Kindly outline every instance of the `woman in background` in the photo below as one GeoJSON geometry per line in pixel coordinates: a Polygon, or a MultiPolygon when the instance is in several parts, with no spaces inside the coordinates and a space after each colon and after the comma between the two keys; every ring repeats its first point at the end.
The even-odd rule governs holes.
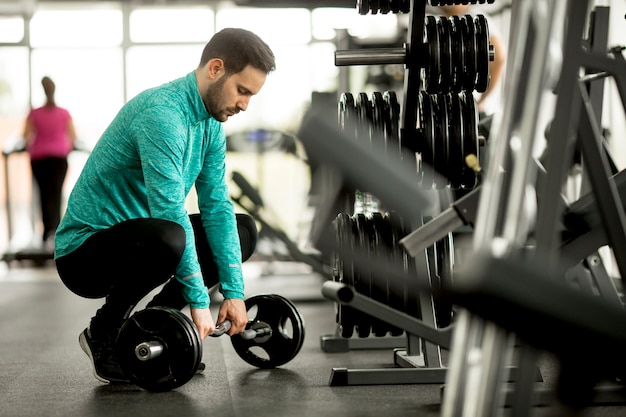
{"type": "Polygon", "coordinates": [[[54,97],[55,89],[55,83],[48,77],[43,77],[41,82],[46,96],[46,102],[44,106],[31,110],[26,120],[23,136],[26,143],[26,148],[30,156],[32,173],[37,183],[39,190],[43,228],[42,240],[45,250],[54,250],[54,235],[61,216],[62,189],[68,167],[67,156],[72,151],[76,138],[75,131],[71,116],[67,110],[56,105],[54,97]]]}

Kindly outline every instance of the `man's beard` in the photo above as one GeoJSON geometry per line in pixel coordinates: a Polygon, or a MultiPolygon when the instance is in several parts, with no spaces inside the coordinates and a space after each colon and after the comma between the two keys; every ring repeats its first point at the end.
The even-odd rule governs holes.
{"type": "Polygon", "coordinates": [[[223,87],[225,83],[227,76],[223,76],[215,82],[207,87],[204,99],[205,106],[208,112],[216,119],[222,121],[226,121],[217,118],[218,116],[221,117],[220,112],[220,106],[222,105],[223,93],[223,87]]]}

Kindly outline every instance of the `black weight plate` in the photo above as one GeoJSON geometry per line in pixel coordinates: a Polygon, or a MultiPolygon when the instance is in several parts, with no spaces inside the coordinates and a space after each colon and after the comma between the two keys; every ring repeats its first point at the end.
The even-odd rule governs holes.
{"type": "MultiPolygon", "coordinates": [[[[374,212],[371,215],[367,223],[369,236],[370,252],[370,261],[383,268],[384,273],[380,274],[371,274],[371,298],[388,306],[389,303],[389,294],[387,280],[387,273],[385,269],[385,257],[384,255],[385,249],[381,234],[381,223],[384,222],[382,213],[374,212]]],[[[372,317],[372,333],[378,337],[386,336],[388,328],[387,323],[377,317],[372,317]]]]}
{"type": "MultiPolygon", "coordinates": [[[[282,305],[284,305],[288,308],[290,308],[293,316],[292,317],[297,321],[293,324],[299,329],[301,329],[300,336],[296,339],[300,342],[296,349],[294,356],[300,351],[304,343],[305,335],[305,323],[304,319],[293,302],[282,296],[277,294],[264,294],[264,296],[274,299],[282,305]]],[[[283,329],[283,332],[289,334],[294,331],[289,327],[283,329]]]]}
{"type": "MultiPolygon", "coordinates": [[[[392,308],[399,311],[404,312],[405,307],[404,302],[404,293],[403,284],[397,276],[401,276],[402,266],[402,252],[391,224],[390,217],[393,214],[385,213],[380,222],[375,224],[379,236],[382,249],[380,252],[386,270],[393,272],[387,280],[387,304],[392,308]]],[[[404,331],[391,323],[387,323],[388,331],[392,336],[400,336],[404,331]]]]}
{"type": "Polygon", "coordinates": [[[477,71],[476,78],[476,91],[481,92],[481,93],[486,91],[489,85],[490,78],[489,69],[489,46],[490,40],[487,20],[484,15],[476,15],[474,19],[476,51],[476,67],[477,71]]]}
{"type": "Polygon", "coordinates": [[[447,114],[445,110],[445,104],[443,100],[444,95],[440,94],[434,94],[429,96],[431,101],[431,107],[434,120],[434,138],[433,142],[434,148],[434,152],[433,165],[435,172],[439,174],[434,181],[436,189],[444,189],[448,184],[448,141],[447,128],[448,122],[447,114]]]}
{"type": "Polygon", "coordinates": [[[383,98],[387,105],[389,124],[387,130],[387,137],[388,149],[393,149],[391,155],[403,158],[403,152],[401,144],[399,129],[400,111],[400,105],[398,101],[396,93],[393,91],[385,91],[383,94],[383,98]]]}
{"type": "Polygon", "coordinates": [[[410,5],[411,7],[411,0],[400,0],[400,13],[409,13],[411,10],[410,5]]]}
{"type": "Polygon", "coordinates": [[[460,17],[464,46],[464,73],[463,90],[472,91],[475,89],[476,72],[475,33],[473,19],[472,15],[465,15],[460,17]]]}
{"type": "Polygon", "coordinates": [[[361,92],[357,94],[355,106],[356,106],[358,120],[357,129],[357,139],[359,142],[369,146],[371,142],[371,127],[373,118],[372,113],[372,105],[367,93],[361,92]]]}
{"type": "Polygon", "coordinates": [[[452,67],[451,56],[452,58],[450,33],[448,19],[444,16],[439,16],[437,20],[437,28],[440,52],[439,53],[440,64],[439,81],[439,88],[438,92],[446,92],[450,91],[453,76],[452,71],[452,67]]]}
{"type": "Polygon", "coordinates": [[[449,169],[450,187],[455,190],[461,188],[464,167],[466,166],[464,159],[463,136],[463,130],[462,125],[463,121],[461,113],[461,105],[458,93],[450,93],[446,95],[446,111],[448,115],[448,163],[449,169]]]}
{"type": "Polygon", "coordinates": [[[439,295],[441,290],[445,290],[450,288],[452,284],[454,263],[454,253],[453,234],[451,232],[442,239],[436,241],[434,247],[436,259],[437,269],[436,273],[437,277],[438,288],[434,288],[434,294],[436,321],[438,327],[445,327],[451,324],[453,306],[447,298],[439,295]]]}
{"type": "Polygon", "coordinates": [[[440,54],[439,39],[437,27],[437,19],[433,16],[425,16],[424,37],[424,41],[427,45],[428,54],[428,58],[423,70],[423,80],[424,88],[427,92],[432,93],[437,92],[440,87],[439,83],[440,67],[440,54]]]}
{"type": "Polygon", "coordinates": [[[385,132],[386,128],[386,121],[385,119],[388,112],[386,108],[386,104],[384,100],[381,92],[373,92],[371,96],[372,112],[372,132],[373,140],[380,141],[386,150],[387,144],[385,132]]]}
{"type": "MultiPolygon", "coordinates": [[[[346,213],[339,213],[335,221],[337,244],[336,256],[338,257],[337,266],[339,275],[338,281],[347,285],[354,286],[354,265],[353,261],[354,251],[353,247],[354,243],[352,228],[352,219],[350,215],[346,213]]],[[[342,337],[349,338],[353,335],[355,323],[355,310],[349,306],[337,302],[337,321],[342,337]]]]}
{"type": "Polygon", "coordinates": [[[389,106],[389,103],[386,98],[387,91],[381,94],[382,104],[382,110],[381,114],[382,120],[383,134],[385,147],[385,151],[388,156],[392,158],[397,158],[399,154],[398,148],[399,144],[398,140],[394,136],[394,126],[392,125],[392,121],[391,110],[389,106]]]}
{"type": "MultiPolygon", "coordinates": [[[[353,231],[355,238],[356,246],[355,253],[357,253],[359,258],[365,257],[369,258],[369,245],[368,220],[364,214],[356,212],[353,216],[353,231]]],[[[355,273],[355,288],[356,292],[367,297],[371,297],[371,278],[369,268],[360,268],[355,273]]],[[[359,314],[356,320],[356,326],[359,337],[364,338],[370,336],[371,324],[372,320],[370,315],[364,312],[359,311],[359,314]]]]}
{"type": "Polygon", "coordinates": [[[451,91],[456,92],[460,92],[463,88],[464,69],[465,53],[461,18],[458,16],[451,16],[448,20],[448,24],[450,28],[451,54],[452,74],[451,91]]]}
{"type": "Polygon", "coordinates": [[[291,302],[282,296],[262,294],[244,300],[249,314],[250,319],[245,329],[263,328],[267,324],[272,330],[270,335],[263,335],[253,339],[246,339],[235,336],[231,337],[231,341],[235,350],[242,359],[251,365],[264,369],[271,369],[285,364],[294,358],[301,349],[305,335],[305,330],[303,318],[291,302]],[[256,310],[256,314],[250,314],[252,310],[256,310]]]}
{"type": "Polygon", "coordinates": [[[165,307],[151,307],[137,312],[125,321],[119,332],[116,344],[116,352],[120,365],[134,384],[149,391],[157,392],[168,391],[181,386],[187,382],[195,375],[202,358],[202,344],[194,324],[187,316],[177,310],[165,307]],[[160,355],[148,360],[140,360],[135,353],[136,347],[145,342],[158,342],[164,347],[160,355]]]}
{"type": "MultiPolygon", "coordinates": [[[[464,161],[468,155],[474,155],[479,159],[478,126],[478,115],[473,94],[465,91],[459,94],[461,100],[462,108],[463,129],[464,161]]],[[[464,163],[464,176],[462,186],[466,189],[471,189],[475,188],[477,179],[475,171],[470,168],[464,163]]]]}
{"type": "Polygon", "coordinates": [[[422,181],[422,188],[427,189],[432,189],[434,180],[433,170],[434,160],[434,143],[435,137],[434,128],[434,118],[429,94],[422,90],[419,93],[419,106],[418,113],[420,129],[422,136],[422,142],[420,148],[420,163],[417,170],[421,173],[422,181]]]}
{"type": "Polygon", "coordinates": [[[356,7],[357,5],[357,10],[360,15],[364,15],[368,14],[370,8],[369,4],[369,0],[357,0],[356,7]]]}
{"type": "Polygon", "coordinates": [[[338,104],[338,122],[340,130],[346,134],[350,138],[356,137],[355,127],[356,129],[356,109],[353,95],[347,91],[341,94],[338,104]]]}
{"type": "Polygon", "coordinates": [[[380,8],[380,0],[369,0],[370,6],[369,5],[371,13],[373,15],[374,15],[378,13],[380,8]]]}
{"type": "Polygon", "coordinates": [[[388,14],[391,10],[391,0],[380,0],[380,12],[383,14],[388,14]]]}
{"type": "MultiPolygon", "coordinates": [[[[415,258],[411,257],[398,243],[393,246],[397,249],[398,253],[399,266],[403,272],[404,278],[401,286],[403,293],[404,312],[417,318],[421,318],[420,304],[419,299],[419,290],[417,287],[415,258]]],[[[410,233],[410,225],[405,223],[404,219],[395,212],[391,212],[389,217],[395,239],[397,243],[403,238],[410,233]]]]}

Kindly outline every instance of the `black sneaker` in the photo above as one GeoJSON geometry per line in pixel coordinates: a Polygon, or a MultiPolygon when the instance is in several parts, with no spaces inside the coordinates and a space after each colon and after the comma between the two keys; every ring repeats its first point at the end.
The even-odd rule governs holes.
{"type": "Polygon", "coordinates": [[[130,381],[121,368],[115,355],[114,343],[110,339],[100,340],[92,338],[88,327],[79,335],[79,343],[82,349],[88,356],[92,364],[95,378],[102,382],[109,383],[129,383],[130,381]]]}
{"type": "Polygon", "coordinates": [[[196,374],[203,374],[206,368],[206,366],[204,362],[201,362],[198,367],[196,371],[196,374]]]}

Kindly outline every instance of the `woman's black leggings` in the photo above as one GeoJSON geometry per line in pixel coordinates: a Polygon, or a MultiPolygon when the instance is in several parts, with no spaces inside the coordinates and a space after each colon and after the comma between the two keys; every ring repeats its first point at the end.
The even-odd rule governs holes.
{"type": "MultiPolygon", "coordinates": [[[[187,304],[182,295],[182,285],[173,276],[185,247],[185,231],[179,224],[165,220],[144,218],[125,221],[91,236],[78,249],[56,261],[57,269],[62,281],[73,292],[85,298],[106,298],[106,302],[92,320],[91,330],[111,332],[116,331],[138,303],[151,291],[163,283],[168,282],[149,304],[181,309],[187,304]]],[[[207,289],[218,284],[217,268],[198,213],[190,216],[193,227],[199,261],[207,289]]],[[[243,261],[247,260],[254,251],[257,239],[257,230],[254,220],[246,214],[236,214],[243,261]]]]}
{"type": "Polygon", "coordinates": [[[50,157],[39,160],[31,160],[32,173],[38,185],[42,218],[44,228],[42,237],[44,241],[54,234],[59,223],[61,215],[62,193],[63,184],[65,179],[68,168],[68,162],[66,158],[56,157],[50,157]]]}

